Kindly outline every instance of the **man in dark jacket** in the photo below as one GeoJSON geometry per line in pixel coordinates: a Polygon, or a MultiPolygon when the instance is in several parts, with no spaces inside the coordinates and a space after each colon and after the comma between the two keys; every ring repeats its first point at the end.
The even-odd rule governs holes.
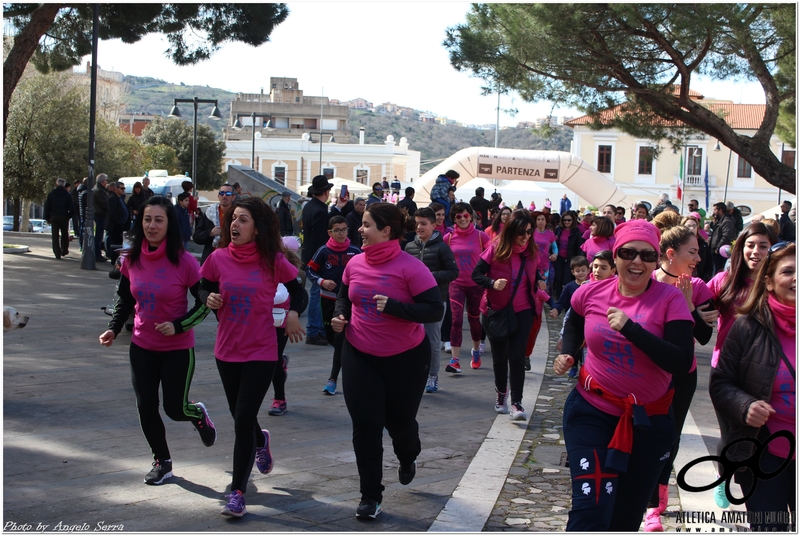
{"type": "Polygon", "coordinates": [[[69,238],[69,222],[76,210],[75,209],[72,197],[65,187],[67,181],[62,178],[58,178],[56,182],[56,186],[48,195],[44,205],[44,219],[51,225],[52,237],[52,249],[57,260],[68,254],[69,238]]]}
{"type": "Polygon", "coordinates": [[[281,236],[289,236],[293,235],[294,231],[291,210],[289,203],[291,199],[291,192],[285,191],[281,194],[281,198],[276,211],[278,216],[281,236]]]}
{"type": "Polygon", "coordinates": [[[369,195],[366,202],[367,206],[371,204],[379,202],[383,202],[383,189],[382,185],[378,182],[373,184],[373,190],[369,195]]]}
{"type": "Polygon", "coordinates": [[[402,209],[404,207],[407,211],[409,216],[414,217],[417,209],[417,205],[413,199],[415,195],[415,189],[412,187],[407,187],[405,190],[405,196],[402,200],[398,202],[397,206],[402,209]]]}
{"type": "MultiPolygon", "coordinates": [[[[308,191],[312,198],[302,209],[303,244],[301,258],[303,263],[306,267],[315,253],[321,246],[325,245],[329,237],[327,232],[330,215],[327,203],[330,197],[330,191],[333,186],[324,175],[318,175],[313,178],[311,186],[308,191]]],[[[308,319],[306,327],[306,344],[319,345],[327,345],[321,310],[320,289],[319,285],[311,285],[308,307],[308,319]]],[[[346,205],[346,200],[339,199],[339,209],[346,205]]]]}
{"type": "Polygon", "coordinates": [[[744,226],[743,221],[743,217],[740,211],[733,203],[728,201],[726,204],[728,214],[732,217],[734,224],[736,235],[742,232],[744,226]]]}
{"type": "Polygon", "coordinates": [[[714,205],[713,215],[715,220],[710,239],[710,248],[713,256],[714,272],[723,271],[727,258],[720,254],[720,248],[725,245],[731,245],[736,236],[734,221],[728,213],[727,207],[722,201],[714,205]]]}
{"type": "Polygon", "coordinates": [[[483,229],[487,226],[489,221],[488,214],[491,209],[499,206],[501,199],[495,199],[491,201],[484,198],[485,191],[483,187],[479,187],[475,189],[475,195],[469,202],[469,203],[475,211],[480,213],[483,229]]]}
{"type": "Polygon", "coordinates": [[[108,197],[108,209],[106,221],[106,232],[105,245],[107,257],[114,263],[119,255],[116,249],[123,245],[123,233],[128,227],[128,222],[129,212],[124,200],[125,192],[125,184],[122,182],[111,183],[111,190],[108,197]]]}
{"type": "Polygon", "coordinates": [[[781,205],[781,209],[782,213],[779,219],[780,230],[779,235],[780,242],[781,241],[795,242],[795,225],[789,216],[792,206],[792,202],[785,200],[781,205]]]}
{"type": "Polygon", "coordinates": [[[109,179],[105,173],[100,173],[97,177],[97,181],[92,190],[95,229],[94,242],[94,246],[95,262],[104,262],[108,260],[107,258],[102,256],[103,241],[105,228],[105,223],[108,210],[108,196],[106,188],[109,179]]]}
{"type": "MultiPolygon", "coordinates": [[[[449,301],[448,292],[449,284],[458,277],[459,271],[453,252],[443,240],[441,234],[435,230],[436,222],[435,212],[429,206],[416,211],[415,215],[417,234],[413,241],[406,243],[405,252],[419,259],[428,267],[437,283],[445,309],[449,301]]],[[[426,392],[431,393],[438,391],[438,374],[440,367],[441,324],[444,316],[436,322],[423,324],[430,343],[431,351],[431,362],[426,392]]]]}
{"type": "Polygon", "coordinates": [[[235,190],[231,184],[225,183],[220,188],[218,194],[218,204],[213,204],[206,207],[205,211],[198,211],[195,221],[195,227],[193,241],[197,244],[203,246],[203,251],[201,259],[201,265],[215,248],[219,241],[222,233],[221,226],[223,222],[224,214],[231,208],[235,195],[235,190]]]}
{"type": "Polygon", "coordinates": [[[346,217],[348,228],[348,236],[352,245],[361,248],[362,244],[362,237],[359,230],[362,224],[362,220],[366,205],[366,199],[362,197],[357,197],[354,201],[354,209],[346,217]]]}

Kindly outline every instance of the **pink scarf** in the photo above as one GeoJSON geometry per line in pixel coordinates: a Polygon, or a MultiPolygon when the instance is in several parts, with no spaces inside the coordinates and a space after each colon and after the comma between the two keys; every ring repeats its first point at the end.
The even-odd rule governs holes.
{"type": "Polygon", "coordinates": [[[768,297],[768,303],[771,310],[777,332],[784,336],[795,340],[796,334],[796,311],[795,306],[786,305],[781,303],[770,293],[768,297]]]}
{"type": "Polygon", "coordinates": [[[141,256],[145,259],[149,261],[155,261],[165,256],[166,252],[166,239],[164,239],[160,245],[154,250],[150,252],[150,247],[149,243],[146,239],[142,241],[141,256]]]}
{"type": "Polygon", "coordinates": [[[402,251],[398,239],[396,239],[371,245],[363,246],[363,252],[367,263],[371,265],[376,265],[385,263],[397,257],[402,251]]]}
{"type": "Polygon", "coordinates": [[[474,224],[470,224],[466,229],[461,229],[457,224],[453,228],[453,233],[461,237],[468,237],[477,230],[474,224]]]}
{"type": "Polygon", "coordinates": [[[347,250],[351,243],[351,241],[348,237],[343,243],[339,243],[332,237],[330,237],[326,244],[329,249],[335,252],[343,252],[347,250]]]}
{"type": "Polygon", "coordinates": [[[257,243],[254,241],[244,245],[238,246],[231,242],[227,247],[231,257],[240,263],[250,263],[258,261],[260,258],[260,253],[257,248],[257,243]]]}
{"type": "Polygon", "coordinates": [[[514,255],[520,255],[528,249],[529,245],[527,245],[527,244],[523,246],[515,244],[514,243],[512,250],[514,255]]]}

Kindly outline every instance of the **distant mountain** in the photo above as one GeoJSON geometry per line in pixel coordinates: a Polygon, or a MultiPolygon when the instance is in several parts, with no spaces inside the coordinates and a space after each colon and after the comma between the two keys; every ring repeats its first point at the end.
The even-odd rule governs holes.
{"type": "MultiPolygon", "coordinates": [[[[351,143],[358,143],[360,127],[365,128],[365,143],[383,144],[388,135],[393,135],[397,142],[402,136],[408,139],[411,149],[421,151],[422,171],[430,169],[441,160],[464,148],[475,146],[494,147],[494,130],[480,130],[452,125],[443,125],[424,123],[414,119],[359,110],[350,110],[351,143]]],[[[237,94],[208,86],[191,86],[172,84],[152,77],[124,76],[124,99],[128,113],[142,113],[167,116],[171,110],[175,98],[192,99],[216,99],[223,117],[222,121],[209,119],[211,105],[199,105],[198,123],[209,125],[220,139],[230,112],[230,105],[237,94]]],[[[506,148],[568,151],[572,135],[571,128],[556,127],[549,138],[542,137],[534,130],[522,128],[502,128],[499,133],[499,147],[506,148]]],[[[193,118],[193,105],[189,103],[178,103],[184,121],[191,122],[193,118]]]]}

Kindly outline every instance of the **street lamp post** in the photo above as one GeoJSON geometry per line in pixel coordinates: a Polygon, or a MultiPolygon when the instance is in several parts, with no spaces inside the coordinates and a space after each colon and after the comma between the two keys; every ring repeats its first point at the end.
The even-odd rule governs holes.
{"type": "Polygon", "coordinates": [[[334,143],[335,141],[333,134],[333,132],[327,131],[318,131],[316,132],[309,132],[309,136],[312,135],[319,135],[319,141],[320,145],[319,152],[319,175],[323,174],[322,171],[322,160],[323,140],[323,136],[329,134],[331,136],[329,140],[330,143],[334,143]]]}
{"type": "Polygon", "coordinates": [[[181,114],[177,106],[178,102],[193,103],[194,115],[193,129],[192,164],[192,174],[193,194],[196,198],[198,195],[196,180],[197,160],[197,130],[198,108],[198,104],[214,104],[214,107],[209,118],[216,120],[223,119],[218,108],[218,100],[214,99],[201,99],[195,97],[192,99],[185,99],[175,98],[173,108],[167,117],[180,118],[181,114]]]}
{"type": "MultiPolygon", "coordinates": [[[[264,118],[269,117],[269,121],[263,127],[270,131],[273,128],[271,118],[272,120],[272,114],[260,114],[253,111],[250,115],[251,119],[252,137],[251,166],[255,171],[255,138],[256,140],[255,131],[255,117],[264,118]]],[[[237,114],[236,120],[232,126],[233,129],[238,130],[244,129],[240,119],[241,115],[237,114]]]]}

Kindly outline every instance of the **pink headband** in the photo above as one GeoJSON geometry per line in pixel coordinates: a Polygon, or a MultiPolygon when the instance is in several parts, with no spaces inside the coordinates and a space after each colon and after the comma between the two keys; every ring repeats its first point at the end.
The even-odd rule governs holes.
{"type": "Polygon", "coordinates": [[[660,232],[654,224],[644,220],[633,220],[619,224],[614,230],[615,242],[613,250],[614,256],[617,250],[622,246],[633,241],[643,241],[651,245],[655,251],[660,251],[660,232]]]}

